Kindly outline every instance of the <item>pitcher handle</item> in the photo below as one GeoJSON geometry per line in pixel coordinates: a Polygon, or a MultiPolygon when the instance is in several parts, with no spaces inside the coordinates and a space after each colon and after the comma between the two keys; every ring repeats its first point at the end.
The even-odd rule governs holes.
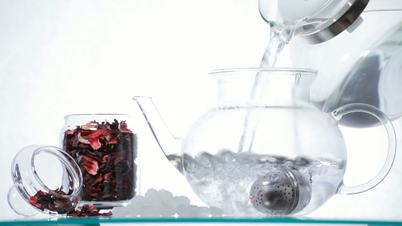
{"type": "Polygon", "coordinates": [[[348,104],[338,108],[331,113],[333,117],[338,123],[345,115],[353,113],[366,113],[373,116],[381,122],[384,126],[386,130],[388,138],[388,151],[386,159],[384,164],[381,169],[374,178],[365,183],[359,185],[353,186],[348,186],[342,183],[338,189],[338,193],[343,194],[356,194],[364,192],[369,190],[373,188],[383,181],[388,174],[393,164],[395,157],[397,145],[396,142],[396,135],[393,124],[387,116],[381,111],[375,107],[371,105],[359,103],[355,103],[351,104],[348,104]]]}

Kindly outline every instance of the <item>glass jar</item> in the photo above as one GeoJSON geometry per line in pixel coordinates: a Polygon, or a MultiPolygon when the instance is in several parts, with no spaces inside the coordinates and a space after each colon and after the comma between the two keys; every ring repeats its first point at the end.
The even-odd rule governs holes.
{"type": "MultiPolygon", "coordinates": [[[[132,128],[134,126],[132,117],[125,114],[73,114],[65,116],[65,123],[61,135],[61,144],[62,150],[71,156],[81,169],[83,179],[83,183],[80,195],[83,203],[88,202],[92,203],[96,208],[106,209],[118,206],[126,206],[138,191],[137,159],[137,136],[132,128]]],[[[63,181],[68,182],[67,175],[63,181]]]]}
{"type": "Polygon", "coordinates": [[[73,211],[78,204],[80,200],[79,194],[82,187],[82,175],[79,167],[72,158],[68,154],[56,147],[50,146],[33,145],[22,148],[14,157],[11,167],[11,174],[14,185],[10,189],[8,193],[8,204],[17,214],[25,216],[33,216],[41,212],[46,214],[55,215],[63,215],[73,211]],[[52,162],[53,172],[46,173],[56,173],[57,177],[57,166],[61,167],[65,179],[62,185],[58,179],[49,180],[47,176],[45,181],[43,176],[40,172],[41,166],[37,160],[44,157],[48,161],[52,162]],[[56,190],[52,185],[56,185],[56,190]]]}

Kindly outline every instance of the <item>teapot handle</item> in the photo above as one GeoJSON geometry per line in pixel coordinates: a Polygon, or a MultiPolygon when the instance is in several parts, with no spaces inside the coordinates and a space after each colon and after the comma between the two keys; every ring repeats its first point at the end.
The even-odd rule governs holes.
{"type": "Polygon", "coordinates": [[[388,151],[386,159],[384,164],[381,169],[374,178],[363,184],[354,186],[347,186],[342,183],[338,189],[338,193],[343,194],[356,194],[364,192],[369,190],[373,188],[383,181],[388,174],[393,164],[395,157],[397,145],[396,142],[396,135],[393,124],[387,116],[381,111],[375,107],[371,105],[359,103],[355,103],[351,104],[348,104],[338,108],[332,112],[332,116],[338,123],[345,115],[358,112],[362,113],[366,113],[373,116],[381,122],[384,126],[386,130],[388,137],[388,151]]]}

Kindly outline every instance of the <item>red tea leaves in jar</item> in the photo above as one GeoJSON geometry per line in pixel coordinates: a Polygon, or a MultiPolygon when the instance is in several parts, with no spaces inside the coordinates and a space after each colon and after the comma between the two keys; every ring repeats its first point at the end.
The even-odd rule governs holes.
{"type": "Polygon", "coordinates": [[[128,127],[126,122],[114,120],[112,123],[91,121],[84,125],[64,131],[64,135],[63,150],[72,156],[80,167],[83,175],[83,185],[81,195],[82,200],[89,201],[113,201],[128,200],[134,197],[135,193],[135,159],[137,154],[136,147],[136,136],[128,127]]]}

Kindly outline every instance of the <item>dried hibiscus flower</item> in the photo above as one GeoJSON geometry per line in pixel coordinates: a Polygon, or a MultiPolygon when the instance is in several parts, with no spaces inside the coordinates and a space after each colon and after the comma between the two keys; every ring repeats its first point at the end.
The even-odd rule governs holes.
{"type": "Polygon", "coordinates": [[[56,190],[49,192],[38,191],[35,195],[30,197],[29,199],[29,203],[39,209],[43,210],[47,210],[55,213],[64,214],[74,210],[75,205],[74,201],[76,201],[77,200],[72,200],[71,197],[67,197],[65,192],[60,188],[56,189],[56,190]]]}
{"type": "Polygon", "coordinates": [[[66,193],[63,192],[61,188],[48,192],[39,191],[33,196],[29,197],[29,203],[39,209],[44,210],[48,210],[55,213],[61,214],[65,214],[68,216],[84,217],[89,216],[111,216],[112,212],[110,211],[101,213],[98,209],[94,207],[94,205],[90,203],[82,206],[80,210],[75,210],[75,203],[70,199],[65,197],[66,193]]]}
{"type": "Polygon", "coordinates": [[[82,206],[80,210],[76,210],[68,212],[67,215],[68,216],[78,217],[97,216],[111,216],[113,212],[109,211],[101,213],[93,204],[90,203],[83,206],[82,206]]]}
{"type": "Polygon", "coordinates": [[[83,125],[79,125],[74,129],[69,129],[64,132],[63,150],[73,157],[81,169],[83,176],[83,185],[81,195],[82,200],[87,201],[117,201],[128,200],[134,197],[135,193],[135,174],[136,168],[135,163],[135,159],[137,155],[136,145],[137,141],[136,135],[129,129],[125,121],[120,122],[115,119],[112,123],[106,121],[100,123],[95,121],[91,121],[83,125]]]}

